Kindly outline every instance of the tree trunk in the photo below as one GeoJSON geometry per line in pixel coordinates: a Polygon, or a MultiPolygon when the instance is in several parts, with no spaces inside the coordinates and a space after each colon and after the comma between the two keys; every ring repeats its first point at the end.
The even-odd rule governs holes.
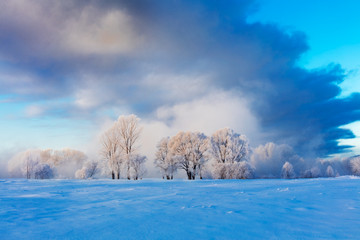
{"type": "Polygon", "coordinates": [[[128,163],[127,170],[127,179],[130,180],[131,179],[130,174],[130,163],[128,163]]]}
{"type": "Polygon", "coordinates": [[[187,172],[188,180],[192,180],[192,175],[190,171],[187,172]]]}

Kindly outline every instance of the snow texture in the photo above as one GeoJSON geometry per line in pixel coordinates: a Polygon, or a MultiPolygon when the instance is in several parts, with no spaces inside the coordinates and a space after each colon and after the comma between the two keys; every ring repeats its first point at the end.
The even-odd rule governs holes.
{"type": "Polygon", "coordinates": [[[30,180],[10,179],[0,180],[0,239],[358,239],[360,235],[360,177],[349,177],[285,180],[287,179],[223,180],[197,180],[193,181],[177,180],[172,181],[156,180],[130,181],[92,180],[30,180]]]}

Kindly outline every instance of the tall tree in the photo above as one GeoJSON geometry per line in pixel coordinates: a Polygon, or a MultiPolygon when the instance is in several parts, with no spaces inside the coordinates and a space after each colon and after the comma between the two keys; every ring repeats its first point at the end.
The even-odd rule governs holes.
{"type": "Polygon", "coordinates": [[[101,154],[103,157],[108,163],[109,168],[110,168],[112,179],[115,179],[115,177],[120,178],[120,174],[121,166],[122,163],[120,158],[121,150],[119,139],[118,129],[114,126],[113,126],[105,132],[102,136],[101,141],[102,146],[101,150],[101,154]]]}
{"type": "Polygon", "coordinates": [[[130,181],[131,175],[130,169],[131,167],[131,155],[135,153],[137,149],[137,143],[139,139],[142,128],[139,125],[139,118],[133,114],[126,116],[120,116],[115,124],[115,128],[118,135],[118,142],[123,154],[121,156],[125,158],[127,177],[130,181]]]}

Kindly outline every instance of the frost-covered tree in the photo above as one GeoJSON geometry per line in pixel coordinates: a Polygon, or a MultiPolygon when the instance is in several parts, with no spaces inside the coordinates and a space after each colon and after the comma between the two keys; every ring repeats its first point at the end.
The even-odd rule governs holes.
{"type": "Polygon", "coordinates": [[[207,138],[203,134],[195,132],[180,132],[171,138],[168,145],[171,153],[174,158],[177,162],[179,168],[185,171],[189,180],[194,180],[199,172],[199,170],[205,161],[204,155],[207,150],[207,138]]]}
{"type": "Polygon", "coordinates": [[[127,179],[130,180],[131,174],[130,170],[131,166],[131,155],[136,153],[137,147],[137,143],[139,139],[142,128],[139,125],[139,121],[140,119],[136,116],[132,114],[127,116],[120,116],[115,124],[116,131],[118,132],[119,141],[119,145],[122,151],[122,157],[125,161],[126,165],[126,169],[127,179]]]}
{"type": "Polygon", "coordinates": [[[133,172],[133,179],[136,180],[141,179],[146,172],[145,166],[144,165],[147,159],[146,156],[142,156],[137,154],[134,154],[130,156],[130,161],[133,172]]]}
{"type": "Polygon", "coordinates": [[[193,169],[193,179],[195,179],[195,175],[198,173],[200,179],[202,179],[202,171],[203,167],[207,160],[206,152],[208,151],[209,145],[209,140],[203,133],[195,132],[193,133],[192,134],[191,141],[193,164],[194,168],[193,169]]]}
{"type": "Polygon", "coordinates": [[[287,162],[286,161],[282,168],[281,173],[281,177],[287,179],[295,178],[295,174],[294,169],[291,163],[287,162]]]}
{"type": "Polygon", "coordinates": [[[166,136],[166,138],[161,139],[157,145],[157,150],[155,154],[155,158],[154,162],[155,166],[159,168],[163,176],[163,178],[165,178],[168,180],[173,179],[174,173],[176,172],[178,165],[177,167],[177,162],[175,157],[171,154],[169,147],[169,142],[170,138],[166,136]]]}
{"type": "Polygon", "coordinates": [[[350,159],[350,165],[351,173],[355,175],[360,176],[360,156],[355,156],[350,159]]]}
{"type": "Polygon", "coordinates": [[[120,179],[120,176],[121,166],[123,162],[121,156],[120,158],[122,149],[120,146],[118,129],[114,126],[111,127],[111,128],[106,131],[105,132],[102,136],[101,141],[101,154],[103,158],[107,161],[109,169],[110,169],[111,173],[112,179],[116,179],[114,178],[120,179]]]}
{"type": "Polygon", "coordinates": [[[99,171],[99,163],[95,161],[87,161],[82,168],[77,171],[76,172],[75,174],[76,178],[82,179],[86,179],[94,177],[99,171]]]}
{"type": "MultiPolygon", "coordinates": [[[[236,163],[246,160],[248,156],[249,152],[248,140],[245,136],[234,132],[232,129],[224,128],[217,131],[211,136],[210,145],[210,153],[214,162],[213,166],[214,168],[214,176],[221,179],[232,178],[229,174],[233,172],[232,168],[237,169],[236,163]]],[[[235,174],[230,174],[233,176],[235,174]]]]}
{"type": "Polygon", "coordinates": [[[129,180],[131,177],[131,158],[133,154],[136,154],[137,147],[137,143],[139,139],[141,131],[139,124],[139,119],[134,115],[130,115],[126,116],[120,116],[110,129],[107,130],[103,135],[101,141],[102,145],[101,154],[108,163],[111,173],[113,179],[120,178],[121,169],[125,168],[126,175],[129,180]]]}

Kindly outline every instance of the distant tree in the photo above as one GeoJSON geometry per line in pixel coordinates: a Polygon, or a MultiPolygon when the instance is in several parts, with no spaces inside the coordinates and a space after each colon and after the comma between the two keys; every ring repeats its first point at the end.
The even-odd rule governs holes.
{"type": "Polygon", "coordinates": [[[133,179],[136,180],[141,179],[146,172],[146,170],[144,166],[145,163],[147,158],[145,157],[147,156],[143,156],[136,154],[132,154],[130,158],[131,166],[133,170],[133,179]]]}
{"type": "Polygon", "coordinates": [[[58,178],[74,178],[76,170],[82,167],[87,157],[83,152],[77,150],[69,149],[58,150],[48,149],[44,150],[36,149],[31,149],[24,152],[15,155],[9,162],[9,170],[11,174],[18,177],[22,176],[28,178],[44,179],[57,177],[58,178]]]}
{"type": "MultiPolygon", "coordinates": [[[[34,179],[46,179],[53,178],[54,174],[53,169],[49,164],[45,163],[41,157],[42,155],[42,151],[37,149],[31,149],[17,155],[9,161],[9,171],[15,173],[20,171],[21,176],[25,177],[28,179],[36,178],[34,179]]],[[[15,174],[18,176],[20,175],[15,174]]]]}
{"type": "Polygon", "coordinates": [[[329,165],[326,170],[326,175],[329,177],[335,177],[335,174],[333,168],[329,165]]]}
{"type": "Polygon", "coordinates": [[[295,178],[295,174],[294,169],[291,163],[287,162],[286,161],[282,168],[281,173],[281,177],[287,179],[295,178]]]}
{"type": "Polygon", "coordinates": [[[35,153],[31,151],[27,151],[25,154],[24,164],[22,169],[25,174],[27,179],[31,179],[34,174],[34,172],[37,164],[38,165],[40,161],[40,160],[39,156],[35,153]]]}
{"type": "Polygon", "coordinates": [[[157,150],[155,154],[155,160],[154,162],[155,166],[159,168],[162,173],[164,179],[165,178],[168,180],[173,179],[173,176],[177,169],[177,163],[176,159],[171,153],[169,147],[169,142],[170,138],[166,136],[166,138],[161,139],[159,143],[157,145],[157,150]]]}
{"type": "Polygon", "coordinates": [[[237,169],[236,163],[247,160],[247,157],[249,153],[249,149],[248,142],[247,138],[243,135],[237,134],[232,129],[224,128],[217,131],[211,136],[210,143],[210,152],[212,159],[214,159],[213,171],[215,178],[225,179],[230,178],[238,174],[233,173],[234,169],[237,169]]]}
{"type": "Polygon", "coordinates": [[[53,178],[54,174],[53,169],[47,164],[38,164],[35,169],[34,175],[35,177],[35,179],[48,179],[53,178]]]}
{"type": "Polygon", "coordinates": [[[351,173],[355,175],[360,176],[360,156],[355,156],[350,159],[350,165],[351,173]]]}

